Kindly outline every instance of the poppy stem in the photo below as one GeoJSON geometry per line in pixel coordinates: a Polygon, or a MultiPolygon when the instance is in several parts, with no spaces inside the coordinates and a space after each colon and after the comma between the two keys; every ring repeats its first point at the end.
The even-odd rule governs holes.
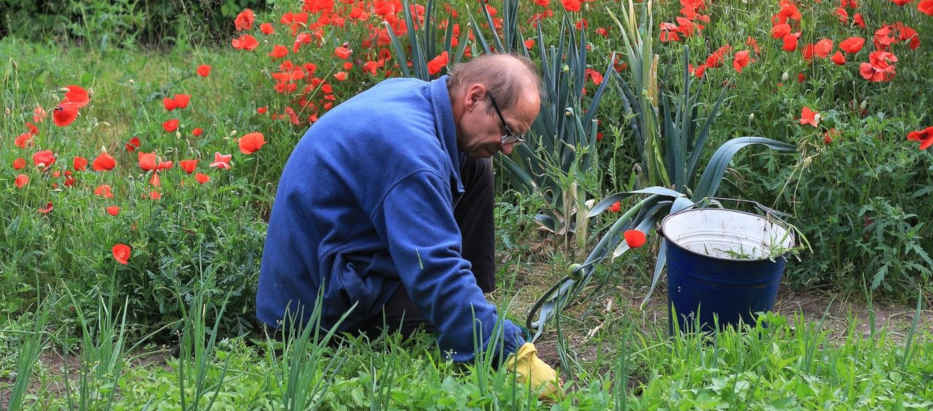
{"type": "Polygon", "coordinates": [[[257,151],[256,153],[254,165],[254,171],[253,178],[251,182],[251,185],[256,183],[257,179],[259,165],[260,155],[257,151]]]}

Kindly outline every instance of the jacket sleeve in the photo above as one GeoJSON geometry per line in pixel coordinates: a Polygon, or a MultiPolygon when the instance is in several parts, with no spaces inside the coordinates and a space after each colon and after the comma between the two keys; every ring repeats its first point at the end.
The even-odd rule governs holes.
{"type": "Polygon", "coordinates": [[[480,346],[486,350],[490,341],[497,341],[501,346],[495,347],[496,356],[503,348],[504,359],[524,343],[520,329],[509,321],[503,319],[496,338],[492,337],[498,317],[496,307],[486,300],[470,269],[470,263],[461,256],[461,236],[453,214],[453,203],[448,183],[434,173],[427,170],[417,172],[402,179],[391,188],[373,214],[375,226],[387,244],[403,286],[424,315],[437,328],[439,346],[457,362],[468,362],[474,359],[474,323],[480,346]]]}

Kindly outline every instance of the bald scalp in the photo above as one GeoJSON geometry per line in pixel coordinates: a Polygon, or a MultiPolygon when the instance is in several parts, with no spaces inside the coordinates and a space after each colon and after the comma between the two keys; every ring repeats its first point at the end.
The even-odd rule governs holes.
{"type": "Polygon", "coordinates": [[[480,83],[484,85],[488,91],[500,105],[501,111],[512,107],[526,93],[533,92],[540,95],[540,78],[535,65],[530,59],[520,56],[503,54],[488,54],[477,57],[467,62],[457,64],[449,70],[449,75],[447,81],[447,87],[452,96],[458,96],[471,84],[480,83]]]}

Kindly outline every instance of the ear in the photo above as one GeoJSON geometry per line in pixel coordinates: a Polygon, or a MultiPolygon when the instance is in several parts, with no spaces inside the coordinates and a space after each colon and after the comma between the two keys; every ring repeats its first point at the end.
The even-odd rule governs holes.
{"type": "Polygon", "coordinates": [[[464,108],[468,111],[472,111],[480,101],[484,99],[486,95],[486,89],[484,85],[480,83],[474,83],[465,88],[463,95],[463,100],[464,108]]]}

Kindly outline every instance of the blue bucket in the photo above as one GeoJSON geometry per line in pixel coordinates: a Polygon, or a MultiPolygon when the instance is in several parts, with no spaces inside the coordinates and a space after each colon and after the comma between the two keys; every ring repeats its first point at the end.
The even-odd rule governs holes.
{"type": "Polygon", "coordinates": [[[667,216],[662,221],[660,230],[667,247],[666,257],[669,282],[668,286],[670,331],[673,332],[673,318],[676,313],[679,330],[686,332],[695,330],[697,324],[705,331],[712,331],[715,315],[721,328],[727,325],[736,325],[741,321],[747,324],[754,324],[754,313],[773,309],[785,265],[784,253],[794,246],[793,235],[787,228],[765,217],[740,211],[710,208],[706,209],[690,209],[667,216]]]}

